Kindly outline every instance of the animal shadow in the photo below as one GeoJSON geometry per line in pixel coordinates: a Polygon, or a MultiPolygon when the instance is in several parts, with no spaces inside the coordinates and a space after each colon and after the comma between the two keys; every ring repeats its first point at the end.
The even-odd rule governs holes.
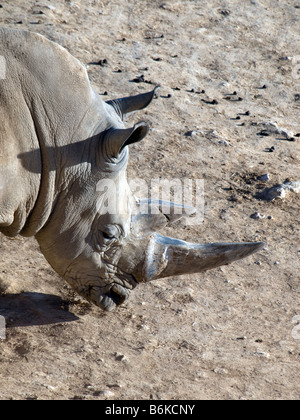
{"type": "Polygon", "coordinates": [[[80,319],[69,311],[67,302],[57,296],[48,294],[29,292],[24,293],[0,295],[0,315],[6,319],[6,328],[53,324],[65,322],[70,322],[80,319]]]}

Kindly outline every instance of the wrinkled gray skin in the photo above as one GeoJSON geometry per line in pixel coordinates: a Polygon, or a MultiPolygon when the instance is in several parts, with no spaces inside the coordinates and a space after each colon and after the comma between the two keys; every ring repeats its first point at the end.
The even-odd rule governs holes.
{"type": "Polygon", "coordinates": [[[126,180],[126,168],[128,160],[128,145],[143,139],[149,129],[143,122],[126,129],[122,121],[128,114],[146,107],[151,101],[156,91],[105,103],[91,88],[85,68],[63,48],[38,34],[8,29],[0,29],[0,55],[6,59],[6,77],[0,81],[0,231],[7,236],[35,236],[45,257],[55,271],[65,279],[78,293],[105,310],[112,310],[127,299],[130,291],[140,283],[170,276],[204,271],[246,257],[262,248],[262,243],[196,245],[161,236],[153,232],[179,217],[164,214],[159,203],[148,203],[149,207],[155,205],[161,210],[155,215],[137,214],[126,180]],[[115,214],[108,214],[99,182],[107,179],[116,181],[119,209],[115,214]]]}

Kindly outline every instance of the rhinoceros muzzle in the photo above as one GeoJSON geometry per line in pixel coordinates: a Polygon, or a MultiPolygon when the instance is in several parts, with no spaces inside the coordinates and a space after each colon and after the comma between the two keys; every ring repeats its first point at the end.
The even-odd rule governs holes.
{"type": "Polygon", "coordinates": [[[122,305],[129,297],[129,290],[124,287],[119,285],[120,284],[113,284],[110,288],[110,290],[106,293],[101,296],[100,297],[97,303],[97,305],[101,307],[102,309],[107,311],[111,311],[115,309],[115,307],[122,305]]]}
{"type": "MultiPolygon", "coordinates": [[[[116,307],[121,305],[128,299],[130,295],[130,291],[134,289],[138,284],[135,278],[132,274],[128,274],[122,271],[117,267],[115,267],[115,272],[113,278],[110,283],[108,279],[96,278],[94,280],[94,285],[80,292],[86,298],[94,303],[102,309],[106,311],[113,311],[116,307]],[[98,286],[99,281],[107,284],[104,286],[98,286]]],[[[108,263],[104,262],[107,267],[108,263]]],[[[70,283],[72,284],[72,280],[70,283]]]]}
{"type": "Polygon", "coordinates": [[[130,295],[130,291],[135,288],[138,284],[135,279],[133,275],[125,274],[120,275],[116,274],[116,281],[108,286],[108,290],[104,293],[100,295],[95,303],[103,309],[103,310],[110,311],[114,310],[116,307],[121,305],[128,299],[130,295]]]}
{"type": "Polygon", "coordinates": [[[264,248],[265,243],[261,242],[245,243],[224,243],[202,244],[194,244],[153,233],[147,237],[135,238],[128,241],[128,244],[122,247],[122,254],[118,262],[119,269],[121,268],[123,273],[126,271],[131,273],[118,277],[118,283],[114,283],[106,294],[100,298],[100,305],[103,309],[110,310],[126,301],[129,296],[130,291],[140,283],[144,283],[159,279],[188,274],[194,274],[199,273],[222,266],[247,257],[255,253],[264,248]]]}

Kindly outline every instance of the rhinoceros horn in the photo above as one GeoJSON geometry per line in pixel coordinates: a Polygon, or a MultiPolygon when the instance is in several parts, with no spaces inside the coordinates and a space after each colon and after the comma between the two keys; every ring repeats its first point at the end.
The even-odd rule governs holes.
{"type": "Polygon", "coordinates": [[[131,272],[138,283],[174,276],[199,273],[219,267],[247,257],[261,250],[266,244],[262,242],[244,243],[223,243],[195,244],[163,236],[153,233],[145,242],[145,238],[135,239],[134,243],[129,244],[128,249],[124,249],[123,261],[119,261],[125,269],[130,267],[125,267],[128,260],[124,261],[130,253],[131,265],[131,272]]]}
{"type": "Polygon", "coordinates": [[[136,111],[141,110],[147,107],[151,102],[160,86],[156,86],[154,90],[150,92],[145,93],[133,96],[107,101],[107,104],[112,105],[115,110],[122,120],[126,119],[130,114],[136,111]]]}
{"type": "Polygon", "coordinates": [[[196,244],[186,242],[170,238],[155,234],[150,241],[147,252],[146,260],[143,266],[143,278],[146,282],[161,278],[186,274],[191,274],[198,273],[222,266],[247,257],[260,250],[266,245],[262,242],[256,243],[231,243],[196,244]]]}

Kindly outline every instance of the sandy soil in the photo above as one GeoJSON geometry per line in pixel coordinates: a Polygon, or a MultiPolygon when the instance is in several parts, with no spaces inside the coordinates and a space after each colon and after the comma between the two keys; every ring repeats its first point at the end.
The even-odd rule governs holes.
{"type": "Polygon", "coordinates": [[[47,265],[34,240],[0,238],[0,315],[5,316],[7,324],[6,339],[0,340],[0,399],[296,399],[300,397],[299,374],[300,335],[293,318],[300,314],[300,255],[299,194],[292,193],[283,200],[269,202],[259,199],[263,190],[286,180],[299,181],[300,148],[299,127],[300,94],[299,55],[300,2],[296,0],[277,1],[267,0],[188,0],[64,1],[2,0],[0,11],[1,25],[39,32],[58,42],[89,67],[89,74],[95,88],[105,100],[149,90],[150,83],[162,85],[158,97],[147,111],[135,116],[133,120],[147,119],[152,129],[145,141],[132,147],[128,178],[189,178],[205,180],[205,222],[199,226],[188,226],[181,222],[166,231],[168,235],[195,242],[267,240],[267,249],[251,258],[204,274],[170,279],[141,286],[133,292],[129,301],[114,313],[104,313],[79,298],[47,265]],[[294,140],[277,132],[269,122],[275,123],[294,140]],[[270,174],[268,183],[258,179],[263,174],[270,174]],[[142,74],[141,83],[131,82],[142,74]],[[251,218],[257,212],[265,218],[251,218]]]}

